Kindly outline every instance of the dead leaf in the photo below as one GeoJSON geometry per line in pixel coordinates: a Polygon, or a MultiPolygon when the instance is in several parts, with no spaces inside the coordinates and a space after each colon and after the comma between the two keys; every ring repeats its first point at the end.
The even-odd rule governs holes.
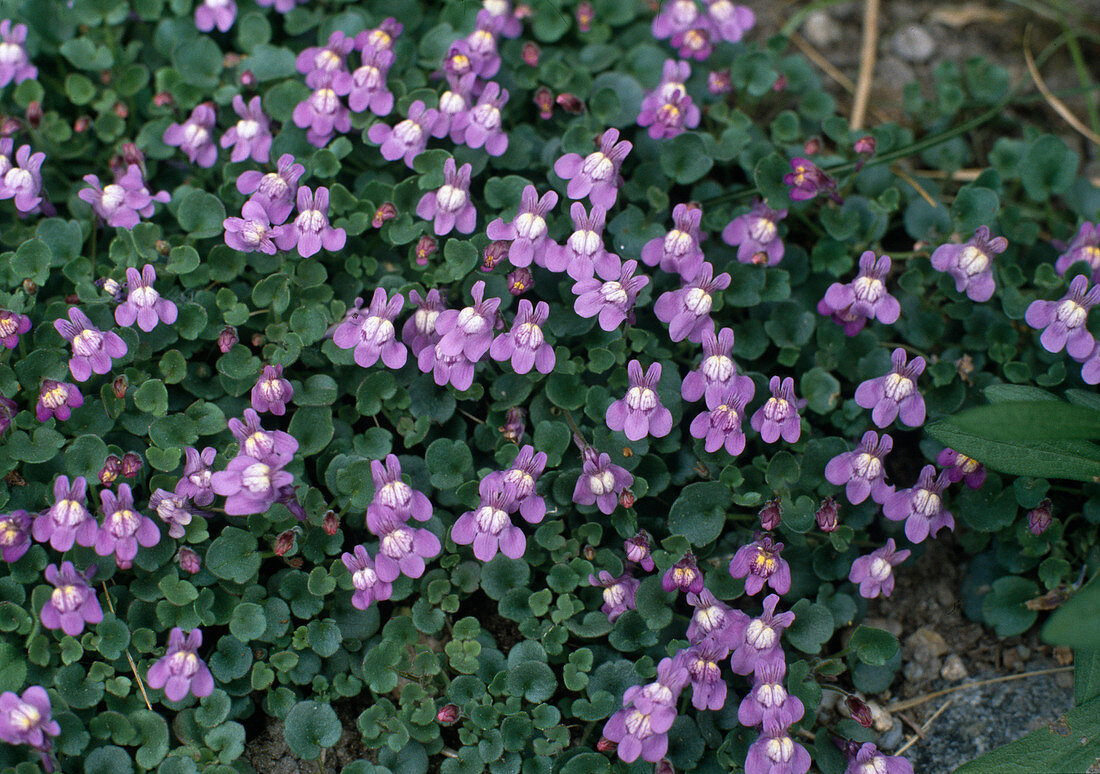
{"type": "Polygon", "coordinates": [[[937,8],[930,13],[929,20],[957,29],[976,23],[1003,24],[1010,18],[1010,14],[1004,11],[976,3],[968,3],[963,5],[942,7],[937,8]]]}

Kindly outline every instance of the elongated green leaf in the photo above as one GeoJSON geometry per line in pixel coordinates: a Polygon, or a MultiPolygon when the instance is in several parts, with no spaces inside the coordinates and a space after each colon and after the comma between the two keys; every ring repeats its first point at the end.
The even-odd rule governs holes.
{"type": "Polygon", "coordinates": [[[1080,705],[1090,701],[1100,695],[1100,649],[1092,648],[1079,648],[1074,651],[1074,700],[1076,705],[1080,705]]]}
{"type": "Polygon", "coordinates": [[[992,440],[984,436],[956,427],[949,418],[927,426],[927,431],[932,437],[953,449],[979,461],[989,468],[1004,473],[1042,478],[1068,479],[1091,482],[1100,480],[1100,447],[1085,440],[1040,441],[1030,442],[992,440]]]}
{"type": "Polygon", "coordinates": [[[1071,597],[1053,613],[1044,625],[1042,631],[1042,638],[1050,644],[1078,648],[1100,648],[1100,627],[1095,626],[1100,614],[1100,581],[1097,576],[1071,597]]]}
{"type": "Polygon", "coordinates": [[[962,432],[967,432],[990,440],[1027,442],[1068,439],[1100,438],[1100,411],[1088,407],[1060,402],[1037,400],[1028,400],[999,403],[975,407],[946,418],[944,423],[962,432]]]}
{"type": "Polygon", "coordinates": [[[1034,774],[1038,772],[1078,772],[1084,774],[1100,755],[1100,698],[1073,709],[1055,721],[956,769],[954,774],[1034,774]]]}

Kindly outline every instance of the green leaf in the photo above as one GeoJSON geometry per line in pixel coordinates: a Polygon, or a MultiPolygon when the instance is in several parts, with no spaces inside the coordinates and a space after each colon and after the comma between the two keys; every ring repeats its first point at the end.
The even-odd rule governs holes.
{"type": "Polygon", "coordinates": [[[790,163],[777,153],[773,153],[763,158],[756,164],[753,175],[755,183],[765,198],[768,206],[774,209],[785,209],[791,205],[788,187],[783,181],[783,177],[790,172],[790,163]]]}
{"type": "Polygon", "coordinates": [[[7,642],[0,642],[0,691],[8,691],[19,692],[23,691],[27,670],[25,654],[7,642]]]}
{"type": "Polygon", "coordinates": [[[291,420],[288,430],[299,442],[299,456],[309,456],[315,454],[323,450],[330,442],[334,433],[331,408],[327,406],[306,406],[296,410],[291,420]]]}
{"type": "Polygon", "coordinates": [[[899,651],[899,642],[895,636],[884,630],[860,625],[852,635],[848,647],[863,663],[875,666],[885,665],[899,651]]]}
{"type": "Polygon", "coordinates": [[[32,239],[23,242],[17,249],[11,261],[11,268],[17,279],[30,279],[39,285],[44,285],[48,280],[52,256],[50,248],[41,239],[32,239]]]}
{"type": "Polygon", "coordinates": [[[820,367],[815,367],[802,373],[800,380],[800,390],[803,397],[807,399],[809,409],[817,413],[826,414],[833,410],[840,396],[840,383],[832,374],[820,367]]]}
{"type": "Polygon", "coordinates": [[[1053,195],[1064,193],[1074,181],[1080,162],[1080,158],[1077,153],[1069,149],[1063,140],[1052,135],[1042,135],[1028,145],[1019,163],[1020,178],[1028,197],[1035,201],[1045,201],[1053,195]]]}
{"type": "Polygon", "coordinates": [[[516,697],[521,696],[533,703],[546,701],[552,696],[557,687],[557,679],[552,669],[546,664],[539,661],[525,661],[509,667],[506,680],[506,688],[509,694],[516,697]]]}
{"type": "Polygon", "coordinates": [[[982,600],[982,616],[986,624],[993,627],[999,637],[1007,637],[1021,634],[1032,626],[1038,617],[1037,611],[1026,608],[1025,603],[1039,595],[1039,587],[1033,581],[1016,576],[1005,576],[994,582],[991,590],[982,600]]]}
{"type": "Polygon", "coordinates": [[[285,719],[284,735],[288,746],[297,757],[307,760],[313,760],[319,757],[323,748],[331,748],[336,744],[342,734],[342,727],[336,714],[330,705],[312,701],[301,701],[293,706],[285,719]]]}
{"type": "Polygon", "coordinates": [[[257,551],[258,541],[250,532],[234,527],[226,527],[208,548],[205,558],[205,567],[217,577],[243,584],[257,577],[262,557],[257,551]]]}
{"type": "Polygon", "coordinates": [[[1018,441],[1025,442],[1070,439],[1100,438],[1100,411],[1089,407],[1064,403],[1060,401],[1034,400],[1002,402],[971,408],[943,420],[959,431],[981,436],[993,441],[1018,441]]]}
{"type": "Polygon", "coordinates": [[[984,464],[988,468],[1004,473],[1042,478],[1067,479],[1090,482],[1100,480],[1100,447],[1086,441],[1072,439],[1059,441],[1009,442],[988,439],[981,429],[976,433],[961,429],[953,423],[954,416],[925,426],[928,434],[945,445],[984,464]]]}
{"type": "Polygon", "coordinates": [[[833,616],[827,607],[818,603],[812,603],[807,599],[800,599],[791,610],[795,615],[795,619],[791,626],[784,632],[784,640],[805,653],[814,654],[820,652],[822,645],[831,638],[834,630],[833,616]]]}
{"type": "Polygon", "coordinates": [[[131,757],[123,748],[112,745],[95,749],[85,758],[83,770],[84,774],[133,774],[134,769],[131,757]]]}
{"type": "Polygon", "coordinates": [[[702,178],[713,167],[713,160],[707,152],[706,144],[699,134],[692,132],[685,132],[669,140],[663,141],[660,146],[660,165],[665,174],[679,184],[690,184],[702,178]]]}
{"type": "Polygon", "coordinates": [[[137,408],[145,413],[153,414],[155,416],[164,416],[168,409],[168,395],[164,383],[158,379],[148,379],[133,393],[134,403],[137,408]]]}
{"type": "Polygon", "coordinates": [[[1081,705],[1100,695],[1100,649],[1094,648],[1076,648],[1074,652],[1074,701],[1076,705],[1081,705]]]}
{"type": "Polygon", "coordinates": [[[1052,613],[1042,629],[1042,639],[1049,644],[1084,649],[1100,649],[1100,629],[1094,623],[1100,619],[1100,575],[1097,575],[1052,613]]]}
{"type": "Polygon", "coordinates": [[[712,481],[691,483],[684,488],[669,512],[668,527],[673,534],[683,535],[696,547],[707,545],[718,537],[724,527],[726,510],[730,501],[730,490],[722,483],[712,481]]]}
{"type": "Polygon", "coordinates": [[[440,438],[430,443],[425,456],[425,463],[429,472],[432,485],[440,490],[454,489],[466,479],[466,473],[473,473],[473,458],[468,446],[461,440],[453,441],[447,438],[440,438]]]}
{"type": "Polygon", "coordinates": [[[964,232],[972,232],[979,226],[988,225],[996,214],[999,207],[999,198],[995,192],[987,188],[970,185],[960,189],[951,207],[951,216],[957,230],[964,232]]]}
{"type": "Polygon", "coordinates": [[[996,749],[956,769],[954,774],[1035,774],[1039,772],[1086,772],[1100,756],[1100,699],[1095,699],[1069,711],[1056,720],[1028,734],[1022,738],[996,749]]]}
{"type": "Polygon", "coordinates": [[[223,66],[224,55],[220,47],[209,36],[200,36],[179,43],[172,52],[173,65],[186,83],[204,90],[211,90],[218,86],[220,76],[223,66]]]}
{"type": "Polygon", "coordinates": [[[267,627],[267,621],[263,607],[257,604],[256,603],[239,603],[235,606],[229,622],[230,632],[241,641],[246,643],[252,640],[262,637],[267,627]]]}
{"type": "MultiPolygon", "coordinates": [[[[206,238],[221,235],[223,231],[223,223],[226,217],[225,207],[217,196],[201,190],[193,190],[181,200],[177,213],[177,219],[181,227],[193,238],[206,238]]],[[[201,40],[208,41],[208,37],[201,40]]]]}

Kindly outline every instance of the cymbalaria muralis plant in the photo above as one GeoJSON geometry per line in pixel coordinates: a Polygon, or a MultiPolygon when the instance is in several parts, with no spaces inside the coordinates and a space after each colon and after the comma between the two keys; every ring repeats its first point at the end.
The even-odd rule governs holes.
{"type": "Polygon", "coordinates": [[[1100,276],[1100,191],[1077,174],[1080,158],[1061,140],[1008,118],[1022,94],[1002,69],[976,58],[938,68],[933,89],[907,88],[904,120],[854,132],[811,66],[780,36],[764,39],[751,8],[726,0],[359,3],[114,0],[29,0],[0,11],[0,123],[0,741],[0,774],[45,770],[179,774],[253,772],[250,748],[267,728],[280,728],[293,755],[353,774],[562,774],[908,772],[912,766],[853,717],[819,711],[824,690],[845,695],[849,707],[891,686],[903,660],[893,634],[859,624],[937,540],[969,558],[965,613],[1010,637],[1045,617],[1046,640],[1079,648],[1078,710],[1097,713],[1097,633],[1074,624],[1096,597],[1100,503],[1099,347],[1089,317],[1100,276]],[[992,165],[961,185],[951,175],[978,157],[992,165]]]}

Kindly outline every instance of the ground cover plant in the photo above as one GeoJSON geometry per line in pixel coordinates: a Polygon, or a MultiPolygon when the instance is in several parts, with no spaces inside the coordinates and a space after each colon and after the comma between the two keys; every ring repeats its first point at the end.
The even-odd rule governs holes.
{"type": "MultiPolygon", "coordinates": [[[[30,0],[0,3],[0,244],[0,740],[4,772],[250,772],[245,746],[275,722],[305,770],[341,765],[348,774],[693,772],[911,772],[909,761],[877,746],[865,698],[889,688],[902,662],[894,635],[862,624],[870,598],[885,597],[931,541],[952,533],[970,556],[965,612],[1007,638],[1041,623],[1046,641],[1075,648],[1077,704],[1062,735],[1043,731],[971,764],[969,771],[1082,770],[1098,757],[1097,524],[1100,520],[1100,351],[1088,313],[1100,298],[1100,196],[1063,140],[1012,121],[1007,111],[1027,95],[1002,69],[977,57],[906,90],[907,122],[855,130],[787,39],[758,36],[751,9],[724,0],[342,3],[127,0],[30,0]],[[824,691],[843,695],[843,717],[817,716],[824,691]],[[973,164],[986,170],[966,183],[951,174],[973,164]]],[[[1039,65],[1068,41],[1062,37],[1037,54],[1039,65]]]]}

